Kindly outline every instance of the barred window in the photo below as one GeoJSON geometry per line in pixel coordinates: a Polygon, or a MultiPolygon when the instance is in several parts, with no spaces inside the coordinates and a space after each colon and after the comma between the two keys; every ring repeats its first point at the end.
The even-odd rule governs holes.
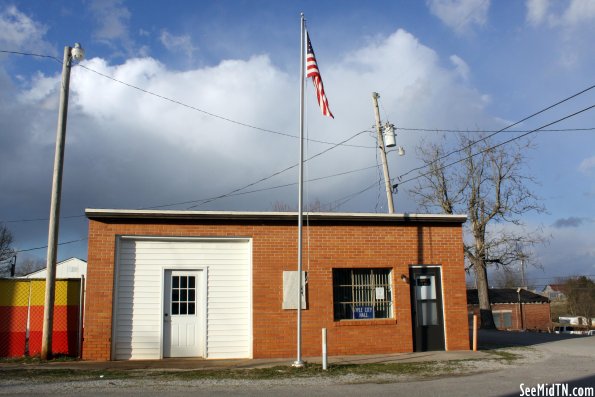
{"type": "Polygon", "coordinates": [[[355,269],[333,269],[334,311],[334,320],[355,319],[393,318],[392,302],[391,269],[373,269],[357,268],[355,269]]]}

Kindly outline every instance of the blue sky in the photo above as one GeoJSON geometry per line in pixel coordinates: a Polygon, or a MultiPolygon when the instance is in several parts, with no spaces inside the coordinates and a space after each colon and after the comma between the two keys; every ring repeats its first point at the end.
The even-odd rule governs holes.
{"type": "MultiPolygon", "coordinates": [[[[87,225],[83,208],[140,208],[215,197],[270,175],[297,162],[297,139],[232,123],[134,89],[101,76],[97,72],[204,111],[264,129],[298,135],[299,14],[304,11],[335,121],[320,116],[312,87],[308,85],[306,113],[308,138],[337,143],[365,130],[349,142],[359,147],[338,147],[308,163],[305,177],[313,179],[351,171],[355,172],[306,184],[307,200],[332,205],[378,180],[378,160],[371,131],[374,119],[370,92],[380,92],[381,117],[399,127],[397,138],[408,154],[403,157],[388,153],[393,178],[418,165],[414,148],[423,140],[438,139],[438,133],[413,131],[405,128],[479,130],[497,130],[594,84],[595,2],[587,0],[547,1],[434,0],[422,1],[179,1],[174,4],[160,1],[0,1],[0,50],[36,53],[61,58],[64,46],[80,42],[86,50],[86,61],[72,70],[62,210],[60,241],[86,239],[87,225]]],[[[14,232],[16,249],[24,250],[47,245],[47,224],[61,65],[50,59],[0,53],[0,219],[14,232]]],[[[535,284],[542,285],[561,275],[595,274],[595,130],[585,131],[542,132],[531,136],[536,149],[528,152],[526,172],[539,182],[533,188],[549,212],[525,216],[527,231],[540,228],[550,243],[535,249],[535,258],[542,268],[529,270],[535,284]]],[[[278,201],[295,206],[296,186],[216,199],[193,209],[270,211],[278,201]]],[[[595,103],[595,89],[514,128],[522,131],[537,128],[595,103]]],[[[381,183],[338,207],[337,211],[386,212],[386,201],[381,183]]],[[[595,128],[595,114],[593,109],[550,128],[595,128]]],[[[295,168],[245,190],[269,188],[298,181],[295,168]]],[[[59,246],[59,260],[74,256],[86,259],[86,241],[59,246]]],[[[396,197],[396,212],[418,212],[404,184],[396,197]]],[[[22,252],[18,258],[46,258],[44,249],[22,252]]],[[[310,141],[306,149],[311,156],[330,146],[310,141]]],[[[499,140],[514,136],[511,132],[500,134],[499,140]]],[[[194,203],[165,208],[185,209],[194,203]]]]}

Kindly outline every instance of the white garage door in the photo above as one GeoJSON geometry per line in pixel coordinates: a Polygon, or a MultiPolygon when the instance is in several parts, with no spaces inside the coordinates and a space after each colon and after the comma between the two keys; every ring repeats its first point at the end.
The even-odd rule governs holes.
{"type": "Polygon", "coordinates": [[[114,305],[114,325],[112,357],[116,359],[156,359],[166,356],[188,356],[188,350],[171,349],[172,338],[171,323],[172,310],[181,310],[183,300],[172,299],[171,275],[195,275],[196,285],[185,292],[174,290],[173,294],[182,293],[194,294],[192,302],[185,296],[187,306],[194,302],[196,306],[191,315],[185,312],[184,321],[195,321],[190,325],[184,325],[193,329],[192,333],[183,334],[185,343],[191,344],[195,342],[199,349],[190,355],[209,358],[251,358],[252,352],[251,242],[247,239],[187,240],[170,240],[144,239],[120,237],[116,267],[116,291],[114,305]]]}

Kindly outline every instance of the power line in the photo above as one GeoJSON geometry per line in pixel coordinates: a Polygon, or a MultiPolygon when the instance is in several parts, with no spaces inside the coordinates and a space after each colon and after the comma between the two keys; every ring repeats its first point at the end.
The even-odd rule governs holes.
{"type": "MultiPolygon", "coordinates": [[[[199,203],[188,208],[189,209],[223,198],[238,195],[236,193],[247,188],[270,179],[294,168],[300,165],[297,163],[293,165],[265,177],[224,194],[207,198],[166,204],[157,205],[139,208],[140,209],[154,209],[188,204],[199,203]]],[[[363,130],[340,142],[331,147],[324,150],[306,159],[305,162],[309,161],[326,153],[369,130],[363,130]]],[[[49,218],[34,218],[30,219],[12,220],[4,221],[8,223],[31,222],[36,221],[47,221],[49,218]]],[[[64,218],[83,218],[85,215],[74,215],[72,216],[62,217],[64,218]]],[[[338,176],[343,175],[344,173],[335,175],[338,176]]],[[[350,173],[350,171],[345,173],[350,173]]]]}
{"type": "MultiPolygon", "coordinates": [[[[479,129],[473,130],[448,129],[428,128],[421,128],[399,127],[395,127],[396,130],[410,131],[417,132],[438,132],[461,133],[495,133],[500,130],[483,130],[479,129]]],[[[544,132],[561,132],[584,131],[591,131],[595,130],[595,127],[590,127],[588,128],[576,128],[554,129],[547,129],[541,130],[544,132]]],[[[505,132],[518,133],[522,133],[530,131],[528,130],[512,130],[509,129],[505,132]]]]}
{"type": "MultiPolygon", "coordinates": [[[[399,176],[399,179],[413,172],[430,166],[445,158],[462,151],[476,144],[492,137],[521,123],[553,108],[559,105],[587,92],[595,87],[595,85],[591,85],[591,86],[578,92],[555,103],[528,116],[518,121],[492,133],[461,148],[452,151],[422,166],[414,168],[399,176]]],[[[527,135],[535,131],[531,130],[521,136],[527,135]]]]}
{"type": "MultiPolygon", "coordinates": [[[[285,172],[298,166],[299,162],[295,164],[256,181],[248,184],[244,186],[233,190],[225,194],[220,195],[209,199],[204,200],[200,200],[198,204],[188,207],[189,210],[196,207],[228,196],[239,191],[240,191],[264,181],[272,178],[285,172]]],[[[344,140],[310,157],[303,162],[309,161],[324,154],[350,140],[358,136],[363,133],[369,130],[363,130],[344,140]]],[[[195,200],[194,202],[199,200],[195,200]]]]}
{"type": "MultiPolygon", "coordinates": [[[[523,134],[482,150],[469,156],[463,158],[450,163],[440,167],[435,170],[436,171],[439,171],[451,166],[459,163],[466,160],[474,157],[487,151],[494,149],[531,134],[539,131],[546,127],[550,126],[572,117],[589,110],[595,108],[595,104],[588,107],[566,116],[557,120],[535,129],[529,131],[523,134]]],[[[392,178],[391,181],[397,179],[401,182],[399,182],[397,185],[406,183],[422,177],[426,176],[430,174],[434,171],[428,171],[428,172],[415,176],[404,181],[400,181],[400,179],[402,176],[396,178],[392,178]]],[[[434,163],[440,159],[447,156],[442,156],[442,157],[427,164],[426,166],[430,165],[434,163]]],[[[466,148],[470,147],[472,145],[468,145],[466,148]]],[[[426,167],[418,167],[418,169],[426,167]]]]}
{"type": "MultiPolygon", "coordinates": [[[[192,110],[197,111],[212,117],[238,125],[268,133],[299,139],[298,136],[282,132],[256,126],[213,113],[185,103],[178,100],[167,97],[126,82],[95,70],[80,63],[76,65],[86,70],[113,81],[144,93],[187,108],[192,110]]],[[[32,53],[4,50],[0,50],[0,52],[4,53],[38,57],[53,59],[59,63],[62,64],[60,60],[54,56],[32,53]]],[[[364,148],[372,149],[376,149],[376,146],[372,146],[348,144],[344,144],[344,146],[364,148]]],[[[312,139],[308,139],[309,141],[329,145],[335,145],[335,143],[326,141],[312,139]]]]}
{"type": "MultiPolygon", "coordinates": [[[[30,219],[25,219],[9,220],[1,221],[4,223],[21,223],[30,222],[45,221],[50,220],[47,218],[28,218],[30,219]]],[[[67,219],[80,218],[84,217],[84,215],[73,215],[69,216],[63,216],[59,218],[62,220],[67,219]]]]}
{"type": "MultiPolygon", "coordinates": [[[[419,128],[399,127],[398,129],[410,131],[437,132],[494,132],[496,131],[484,130],[467,130],[445,129],[429,129],[419,128]]],[[[151,209],[168,207],[178,205],[191,204],[199,201],[210,200],[214,199],[215,197],[187,201],[175,203],[158,205],[147,207],[143,207],[138,209],[151,209]]],[[[590,127],[588,128],[549,129],[541,129],[540,132],[557,132],[580,131],[590,131],[595,130],[595,127],[590,127]]],[[[2,223],[20,223],[42,221],[47,221],[49,218],[30,218],[26,219],[21,219],[3,220],[2,223]]],[[[73,215],[69,216],[63,216],[59,219],[67,219],[84,218],[86,215],[73,215]]],[[[526,133],[535,131],[533,130],[509,130],[506,132],[516,133],[521,132],[526,133]]],[[[409,173],[424,167],[418,167],[417,169],[410,170],[407,173],[395,178],[391,178],[391,181],[395,181],[409,173]]],[[[294,185],[295,184],[285,184],[270,188],[272,189],[294,185]]],[[[269,188],[248,191],[247,193],[258,192],[265,190],[269,188]]],[[[341,174],[335,174],[334,176],[340,176],[346,173],[339,173],[341,174]]],[[[386,154],[397,151],[395,150],[391,150],[386,154]]],[[[376,166],[366,167],[365,169],[373,168],[376,166]]],[[[333,176],[329,176],[325,178],[331,178],[333,176]]],[[[229,194],[229,196],[234,196],[234,194],[229,194]]],[[[354,171],[348,171],[347,174],[354,171]]]]}
{"type": "MultiPolygon", "coordinates": [[[[256,126],[213,113],[171,98],[164,96],[123,81],[90,68],[82,64],[77,64],[82,68],[108,79],[147,94],[161,99],[210,116],[224,121],[263,132],[299,139],[298,136],[278,131],[256,126]]],[[[312,139],[308,139],[309,141],[329,145],[336,145],[336,143],[325,141],[312,139]]],[[[376,149],[376,146],[370,146],[347,144],[342,144],[345,146],[376,149]]]]}
{"type": "MultiPolygon", "coordinates": [[[[152,209],[197,203],[199,203],[188,208],[189,209],[223,198],[238,195],[236,193],[247,188],[270,179],[296,167],[300,164],[296,164],[293,165],[265,177],[224,194],[208,198],[192,200],[180,202],[144,207],[139,209],[152,209]]],[[[309,161],[324,154],[350,140],[353,139],[363,133],[367,132],[369,130],[363,130],[340,142],[331,147],[324,150],[306,159],[305,162],[309,161]]],[[[17,223],[20,222],[45,221],[49,219],[46,218],[36,218],[32,219],[10,220],[5,222],[17,223]]],[[[63,218],[81,218],[85,215],[79,215],[77,216],[69,216],[63,218]]],[[[354,171],[347,172],[334,175],[335,176],[339,176],[347,173],[354,172],[354,171]]],[[[372,168],[370,166],[364,169],[372,168]]],[[[293,184],[289,184],[286,186],[290,186],[293,184]]]]}
{"type": "MultiPolygon", "coordinates": [[[[42,246],[33,248],[18,250],[15,252],[18,253],[25,252],[43,249],[47,248],[49,246],[45,245],[47,246],[42,246]]],[[[65,242],[60,243],[57,245],[63,245],[70,244],[74,243],[88,240],[88,238],[82,238],[84,239],[73,240],[65,242]]]]}
{"type": "Polygon", "coordinates": [[[339,208],[354,198],[363,193],[375,187],[377,184],[382,182],[382,179],[378,179],[378,180],[363,189],[328,203],[327,204],[331,209],[332,210],[339,208]]]}
{"type": "MultiPolygon", "coordinates": [[[[326,179],[334,177],[341,176],[354,173],[359,172],[377,167],[377,165],[370,166],[352,170],[339,173],[310,179],[305,182],[312,182],[326,179]]],[[[298,183],[296,182],[291,183],[280,185],[259,189],[249,191],[245,192],[240,192],[233,194],[228,195],[230,196],[236,196],[248,194],[265,191],[272,190],[295,185],[298,183]]],[[[16,253],[25,252],[47,248],[47,246],[43,246],[39,247],[31,248],[29,249],[17,250],[16,253]]],[[[57,245],[64,245],[82,241],[88,240],[88,238],[81,239],[75,240],[60,243],[57,245]]],[[[78,216],[76,217],[85,217],[83,216],[78,216]]]]}
{"type": "MultiPolygon", "coordinates": [[[[377,168],[377,164],[365,167],[321,177],[314,178],[304,181],[307,182],[314,182],[335,177],[342,176],[375,168],[377,168]]],[[[226,197],[238,196],[277,189],[297,185],[297,181],[292,183],[290,183],[242,192],[238,192],[233,194],[228,194],[226,197]]],[[[140,208],[141,209],[147,209],[160,208],[177,205],[188,204],[198,201],[202,201],[214,199],[213,197],[199,200],[187,201],[188,202],[170,204],[140,208]]],[[[6,222],[20,222],[43,221],[47,221],[49,218],[37,218],[35,219],[29,219],[17,220],[3,221],[6,222]]],[[[60,219],[71,218],[84,218],[86,215],[78,215],[63,217],[60,219]]]]}
{"type": "MultiPolygon", "coordinates": [[[[277,189],[297,185],[297,182],[290,183],[279,185],[258,189],[230,194],[226,195],[226,197],[231,197],[249,194],[277,189]]],[[[321,180],[328,179],[334,177],[341,176],[370,169],[378,167],[376,165],[366,167],[357,169],[327,176],[314,178],[304,181],[307,182],[315,182],[321,180]]]]}
{"type": "Polygon", "coordinates": [[[62,61],[56,57],[49,55],[22,52],[6,50],[0,50],[0,53],[14,54],[18,55],[29,56],[44,58],[48,58],[54,60],[60,64],[64,63],[62,61]]]}
{"type": "MultiPolygon", "coordinates": [[[[259,127],[221,116],[147,90],[120,80],[87,67],[79,63],[79,66],[89,71],[111,80],[142,92],[190,109],[191,109],[228,122],[265,132],[296,138],[299,138],[293,135],[259,127]]],[[[436,162],[453,154],[458,153],[474,145],[527,120],[588,91],[595,87],[595,84],[581,91],[502,129],[496,131],[485,137],[471,143],[465,147],[453,151],[423,166],[415,168],[393,179],[400,179],[410,173],[427,167],[436,162]]],[[[286,168],[273,174],[225,194],[206,199],[200,200],[149,207],[147,208],[157,208],[176,205],[192,203],[197,201],[201,201],[199,204],[189,207],[189,209],[215,200],[233,195],[240,191],[276,176],[297,166],[297,164],[286,168]]],[[[308,160],[312,159],[340,145],[357,147],[376,148],[375,146],[350,145],[344,144],[353,137],[336,144],[324,141],[310,140],[319,143],[334,145],[330,148],[313,156],[308,160]]],[[[55,57],[47,55],[4,50],[0,50],[0,52],[22,55],[49,58],[61,63],[61,61],[55,57]]],[[[493,147],[479,152],[468,157],[469,158],[479,154],[530,134],[543,129],[543,127],[529,131],[515,138],[511,139],[493,147]]],[[[590,107],[552,123],[545,126],[551,125],[590,109],[590,107]]],[[[429,172],[406,180],[400,183],[405,183],[418,178],[429,174],[429,172]]],[[[466,159],[462,159],[439,168],[442,169],[460,162],[466,159]]],[[[431,131],[428,129],[399,128],[405,130],[431,131]]],[[[35,219],[19,220],[25,222],[43,220],[48,220],[39,218],[35,219]]],[[[591,130],[595,128],[588,128],[586,129],[571,129],[574,130],[591,130]]],[[[75,218],[83,216],[71,216],[63,218],[75,218]]],[[[19,222],[18,220],[10,220],[9,222],[19,222]]],[[[442,131],[459,131],[457,130],[439,130],[442,131]]],[[[363,193],[367,188],[357,194],[363,193]]],[[[366,131],[362,131],[354,136],[366,131]]],[[[554,131],[563,131],[561,130],[551,130],[554,131]]]]}

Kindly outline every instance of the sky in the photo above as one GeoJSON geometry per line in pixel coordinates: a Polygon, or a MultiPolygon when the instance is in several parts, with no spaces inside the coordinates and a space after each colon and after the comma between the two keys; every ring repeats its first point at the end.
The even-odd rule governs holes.
{"type": "MultiPolygon", "coordinates": [[[[327,151],[305,163],[305,201],[341,212],[387,212],[387,206],[375,137],[372,92],[379,92],[381,120],[397,126],[397,142],[407,154],[387,153],[392,179],[420,165],[415,146],[444,137],[447,143],[456,143],[455,133],[438,130],[496,131],[595,85],[595,54],[592,43],[595,36],[595,2],[588,0],[549,0],[305,1],[180,1],[176,2],[107,0],[0,1],[0,50],[41,55],[45,57],[0,52],[0,220],[12,231],[19,261],[45,260],[50,196],[63,50],[78,41],[86,51],[86,59],[72,67],[65,154],[58,259],[87,258],[87,225],[84,208],[229,210],[270,211],[283,206],[297,208],[297,167],[299,152],[300,12],[304,13],[334,120],[321,115],[312,84],[306,85],[305,112],[306,158],[327,151]]],[[[549,242],[533,249],[536,266],[526,270],[533,285],[542,286],[564,276],[595,273],[595,113],[593,109],[568,118],[530,136],[534,149],[527,151],[524,172],[537,180],[532,188],[548,212],[523,216],[526,231],[540,230],[549,242]]],[[[528,131],[549,124],[595,104],[595,88],[515,126],[514,131],[528,131]]],[[[396,213],[420,212],[408,190],[411,185],[401,184],[395,198],[396,213]]],[[[502,141],[522,134],[510,130],[495,137],[502,141]]]]}

